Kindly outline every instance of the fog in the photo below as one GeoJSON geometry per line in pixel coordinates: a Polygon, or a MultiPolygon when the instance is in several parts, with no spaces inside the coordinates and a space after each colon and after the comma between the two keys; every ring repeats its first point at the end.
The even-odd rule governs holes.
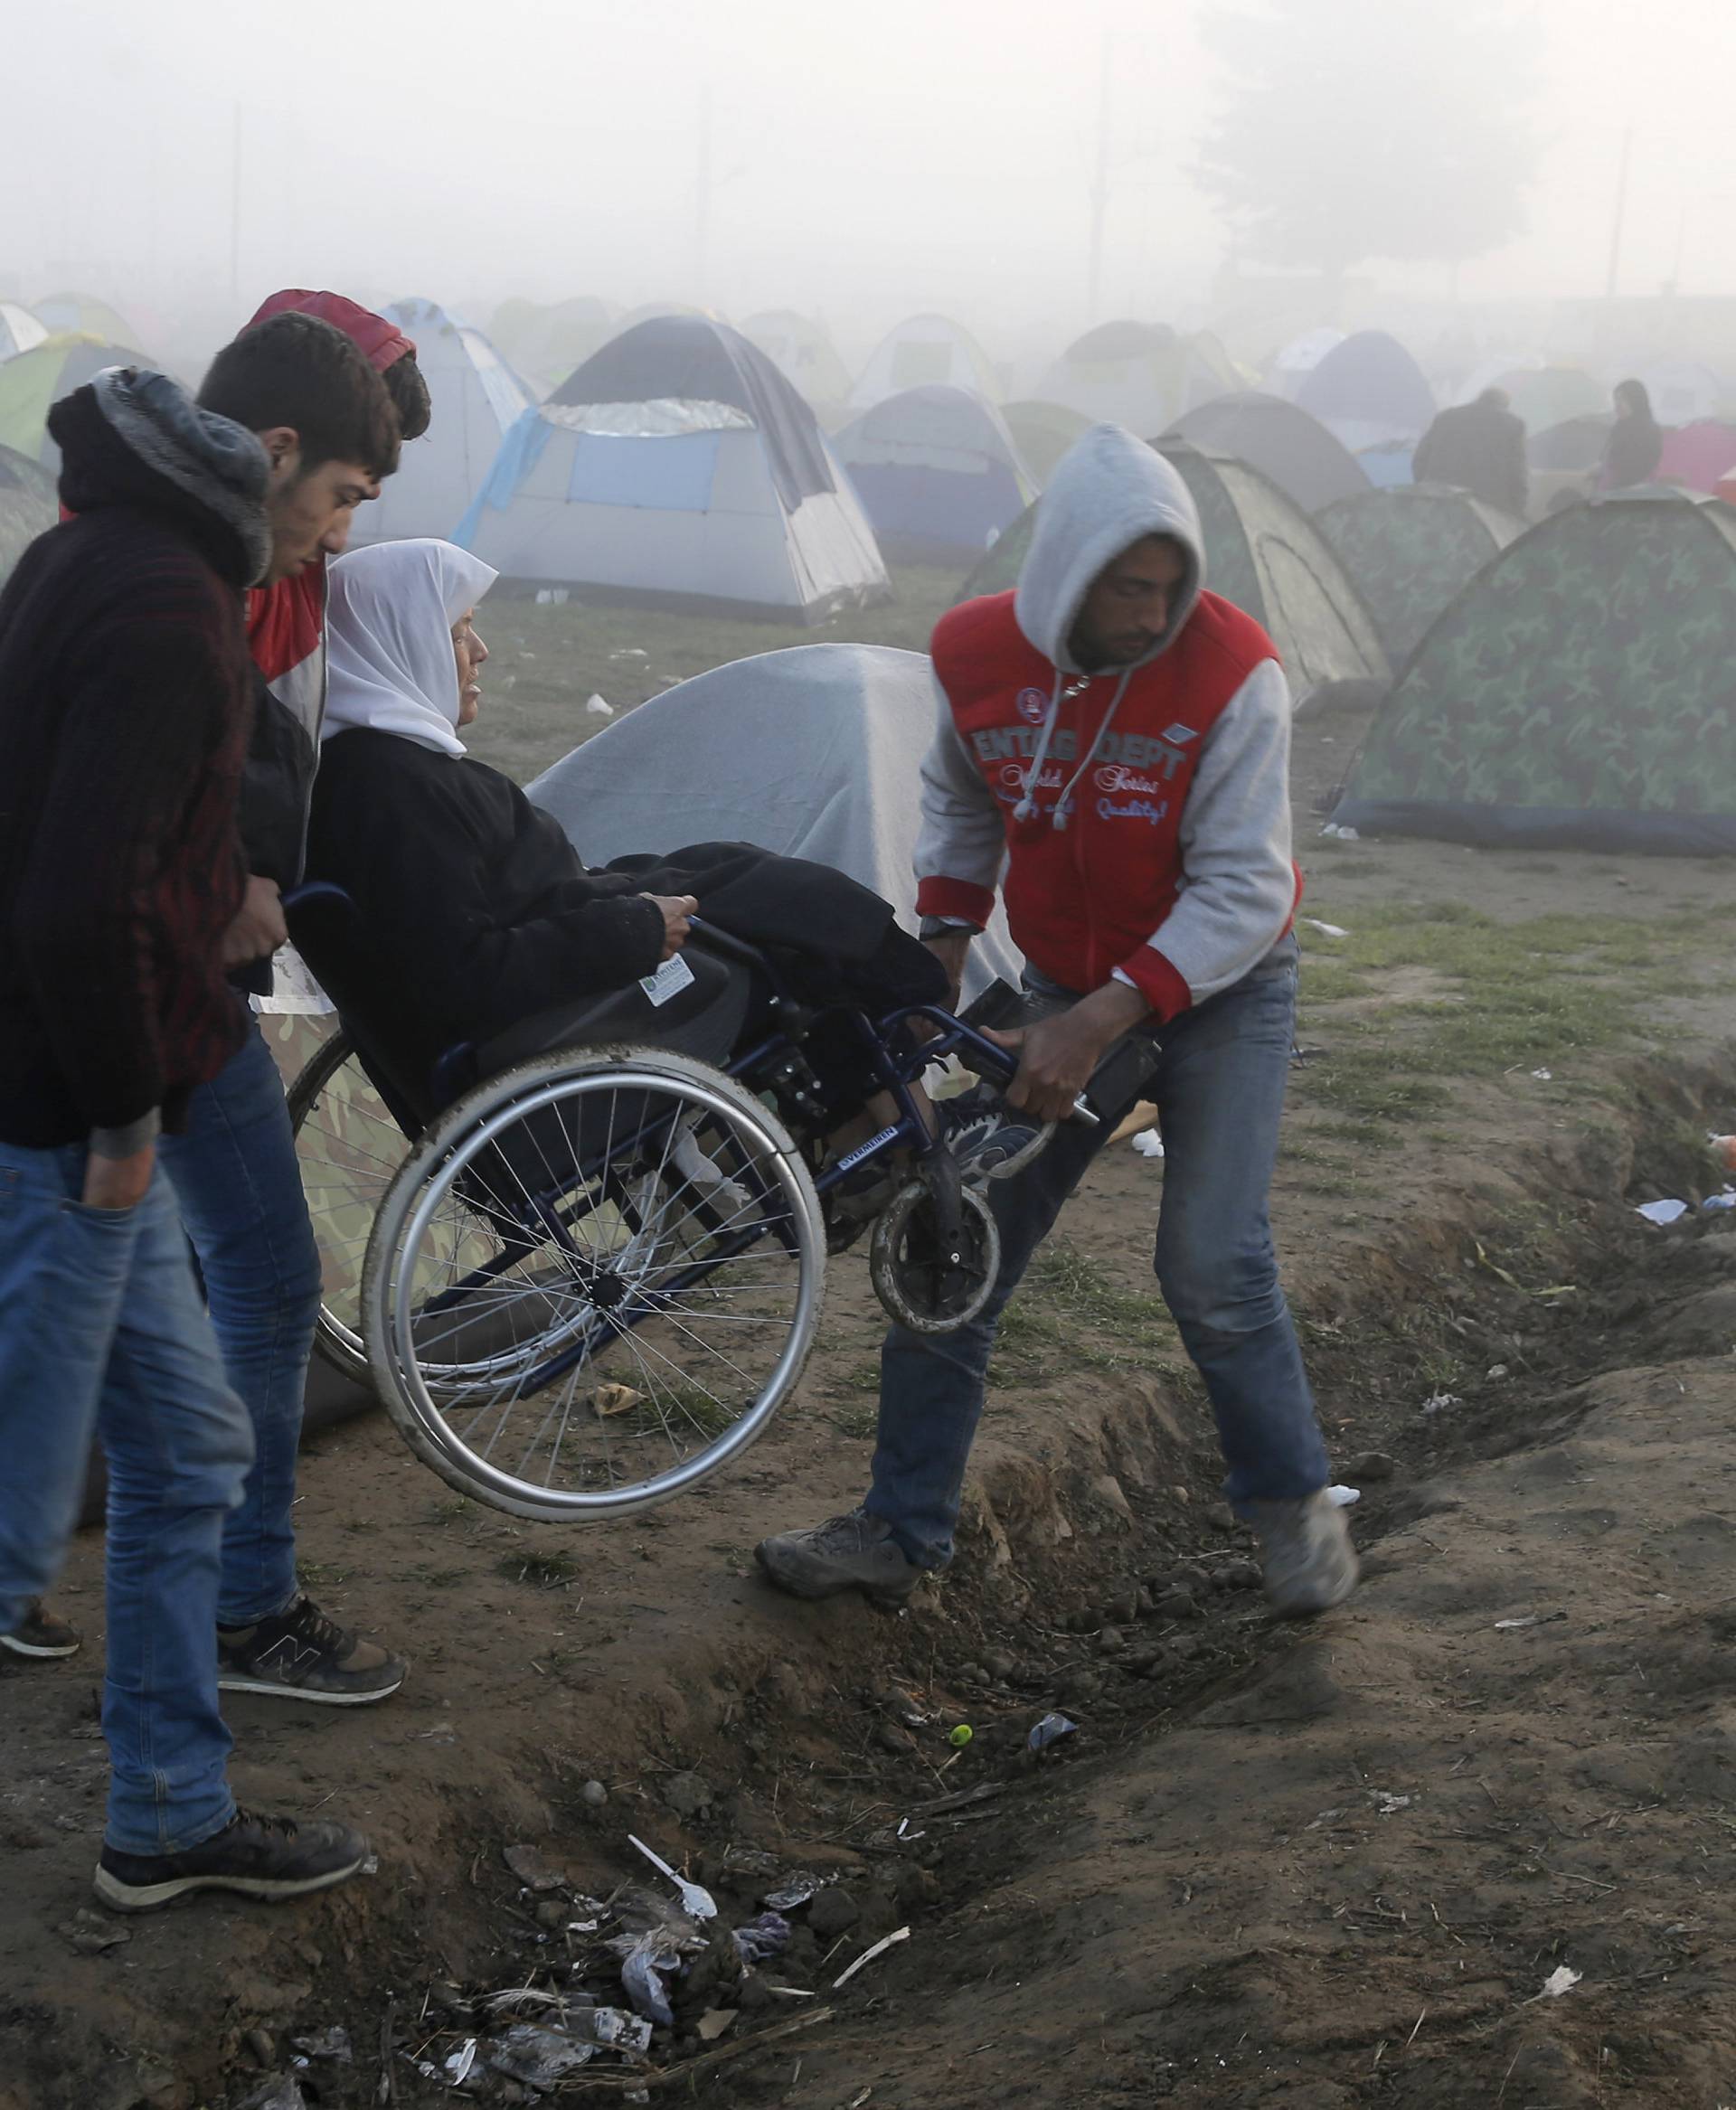
{"type": "MultiPolygon", "coordinates": [[[[1208,35],[1217,0],[1084,0],[1062,9],[1031,0],[738,0],[727,7],[685,0],[348,0],[246,12],[209,0],[169,0],[149,10],[86,0],[10,24],[8,120],[0,137],[0,295],[27,299],[71,286],[114,300],[165,356],[201,353],[265,292],[280,284],[332,285],[375,301],[426,293],[483,322],[499,297],[597,294],[623,308],[655,298],[705,302],[738,317],[769,305],[820,314],[852,360],[903,314],[935,306],[965,320],[1000,359],[1041,358],[1095,320],[1119,314],[1193,325],[1214,321],[1230,231],[1195,180],[1200,146],[1226,86],[1208,35]],[[1088,265],[1101,108],[1108,108],[1100,291],[1092,315],[1088,265]]],[[[1511,0],[1503,9],[1535,87],[1522,103],[1537,150],[1521,235],[1461,264],[1364,260],[1354,267],[1363,320],[1455,302],[1483,336],[1499,335],[1499,306],[1602,294],[1625,134],[1631,165],[1618,284],[1625,296],[1736,294],[1736,164],[1730,137],[1736,15],[1728,0],[1663,0],[1643,11],[1602,0],[1511,0]]],[[[1423,27],[1450,24],[1450,0],[1413,10],[1423,27]]],[[[1415,0],[1361,0],[1372,19],[1415,0]]],[[[1287,0],[1307,20],[1328,0],[1287,0]]],[[[1492,85],[1510,62],[1491,53],[1492,85]]]]}

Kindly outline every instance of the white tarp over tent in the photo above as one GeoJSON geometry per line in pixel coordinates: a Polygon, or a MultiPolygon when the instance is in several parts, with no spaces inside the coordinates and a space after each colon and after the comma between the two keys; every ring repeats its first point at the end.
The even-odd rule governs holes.
{"type": "MultiPolygon", "coordinates": [[[[558,762],[528,787],[528,796],[557,819],[586,862],[595,865],[634,852],[661,852],[707,840],[741,841],[840,869],[893,903],[907,928],[916,928],[912,859],[919,820],[920,762],[933,734],[938,706],[928,656],[890,647],[818,643],[756,656],[703,674],[645,703],[558,762]]],[[[996,974],[1016,984],[1019,960],[999,909],[989,930],[973,948],[972,994],[996,974]]]]}
{"type": "Polygon", "coordinates": [[[483,334],[460,322],[431,301],[411,299],[385,309],[384,314],[417,344],[417,361],[429,390],[432,419],[426,434],[403,445],[399,470],[382,485],[381,498],[357,511],[353,538],[357,543],[417,537],[450,538],[489,472],[505,434],[534,400],[531,392],[483,334]]]}

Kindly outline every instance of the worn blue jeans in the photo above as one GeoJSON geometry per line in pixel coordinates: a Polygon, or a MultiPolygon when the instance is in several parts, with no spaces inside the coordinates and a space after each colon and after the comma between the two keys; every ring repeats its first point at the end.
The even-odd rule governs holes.
{"type": "Polygon", "coordinates": [[[30,1151],[0,1144],[0,1631],[16,1623],[28,1598],[50,1587],[77,1519],[94,1433],[108,1459],[107,1655],[102,1720],[112,1763],[106,1839],[117,1849],[143,1855],[179,1851],[221,1830],[234,1811],[224,1773],[231,1743],[218,1708],[216,1615],[223,1519],[238,1502],[253,1448],[246,1411],[228,1385],[188,1258],[175,1193],[160,1173],[135,1209],[98,1210],[81,1204],[85,1150],[30,1151]]]}
{"type": "Polygon", "coordinates": [[[320,1301],[321,1265],[307,1212],[279,1071],[255,1022],[241,1048],[217,1078],[194,1093],[184,1134],[162,1138],[161,1154],[194,1249],[230,1385],[244,1402],[253,1425],[256,1455],[241,1503],[226,1522],[218,1618],[226,1626],[244,1626],[285,1609],[297,1595],[296,1545],[292,1517],[307,1373],[320,1301]]]}
{"type": "MultiPolygon", "coordinates": [[[[1163,1029],[1159,1069],[1139,1093],[1158,1104],[1165,1150],[1155,1263],[1159,1286],[1211,1398],[1228,1473],[1224,1492],[1232,1505],[1303,1496],[1327,1484],[1327,1461],[1293,1322],[1279,1286],[1268,1209],[1294,1028],[1297,952],[1288,939],[1259,969],[1163,1029]]],[[[979,1320],[949,1334],[925,1337],[893,1326],[882,1345],[878,1437],[866,1509],[887,1522],[908,1559],[933,1569],[949,1561],[968,1456],[984,1405],[985,1378],[999,1317],[1035,1250],[1131,1101],[1092,1132],[1064,1124],[1032,1166],[989,1189],[1004,1250],[995,1296],[979,1320]]],[[[1026,977],[1031,994],[1057,1009],[1071,997],[1039,977],[1026,977]]]]}

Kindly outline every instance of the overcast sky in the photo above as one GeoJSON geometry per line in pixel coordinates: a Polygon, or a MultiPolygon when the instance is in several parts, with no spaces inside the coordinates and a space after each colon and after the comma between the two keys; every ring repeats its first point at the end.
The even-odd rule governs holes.
{"type": "MultiPolygon", "coordinates": [[[[81,0],[10,30],[14,69],[0,140],[0,293],[47,294],[69,280],[175,325],[231,308],[233,141],[240,110],[238,295],[245,306],[279,283],[326,284],[382,300],[417,291],[459,305],[481,321],[496,297],[596,292],[623,306],[657,297],[705,297],[739,316],[773,304],[824,313],[852,353],[906,312],[939,306],[973,325],[993,351],[1067,340],[1086,324],[1086,264],[1101,31],[1111,37],[1114,185],[1106,242],[1105,310],[1157,319],[1198,320],[1225,237],[1185,174],[1214,94],[1195,22],[1212,0],[312,0],[243,11],[229,0],[81,0]],[[709,100],[712,184],[703,275],[697,202],[703,111],[709,100]]],[[[1600,292],[1622,130],[1636,132],[1622,290],[1651,293],[1680,266],[1684,293],[1736,293],[1736,6],[1731,0],[1510,0],[1537,28],[1543,60],[1537,122],[1546,146],[1525,238],[1460,272],[1464,299],[1600,292]]],[[[1445,293],[1444,272],[1371,268],[1395,289],[1445,293]]]]}

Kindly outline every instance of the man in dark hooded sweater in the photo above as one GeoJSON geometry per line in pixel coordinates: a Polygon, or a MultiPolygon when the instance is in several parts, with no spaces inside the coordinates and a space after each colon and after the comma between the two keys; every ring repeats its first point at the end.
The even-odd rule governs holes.
{"type": "Polygon", "coordinates": [[[252,1451],[249,1418],[226,1382],[156,1144],[241,1043],[243,1013],[225,970],[243,963],[234,939],[246,876],[234,824],[251,712],[242,589],[300,562],[309,523],[298,434],[285,427],[259,434],[199,409],[166,376],[114,368],[53,408],[49,427],[62,451],[65,520],[29,549],[0,600],[0,1632],[14,1628],[52,1577],[72,1528],[93,1432],[99,1431],[108,1466],[107,1666],[103,1720],[111,1757],[110,1798],[96,1888],[113,1907],[139,1911],[205,1886],[280,1898],[326,1887],[363,1864],[367,1842],[346,1824],[257,1816],[237,1808],[225,1778],[230,1740],[218,1708],[216,1614],[223,1516],[237,1501],[252,1451]]]}

